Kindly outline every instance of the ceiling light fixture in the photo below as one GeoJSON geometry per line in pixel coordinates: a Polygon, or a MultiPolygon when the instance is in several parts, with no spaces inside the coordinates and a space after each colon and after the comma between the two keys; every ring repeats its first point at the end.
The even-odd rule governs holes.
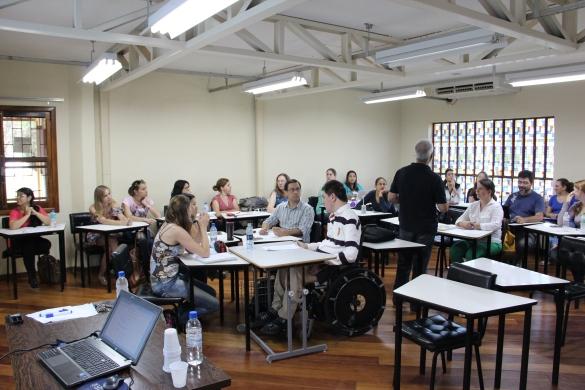
{"type": "Polygon", "coordinates": [[[239,0],[170,0],[153,14],[149,19],[149,24],[152,33],[169,34],[170,38],[172,39],[207,19],[220,11],[237,2],[239,0]]]}
{"type": "Polygon", "coordinates": [[[443,35],[402,45],[378,52],[375,57],[377,63],[396,66],[418,60],[438,58],[450,54],[460,53],[478,49],[483,50],[507,47],[508,43],[501,35],[492,32],[479,29],[472,29],[443,35]]]}
{"type": "Polygon", "coordinates": [[[81,80],[85,83],[94,83],[98,85],[121,69],[123,68],[120,62],[119,62],[115,53],[104,53],[99,59],[93,62],[87,72],[81,80]]]}
{"type": "Polygon", "coordinates": [[[557,83],[568,82],[585,80],[585,64],[574,65],[546,68],[537,70],[521,72],[518,72],[506,74],[505,81],[514,87],[520,87],[538,85],[543,85],[557,83]]]}
{"type": "Polygon", "coordinates": [[[243,87],[244,92],[251,93],[255,95],[279,90],[292,88],[308,84],[306,78],[299,72],[295,72],[293,73],[287,73],[275,76],[265,78],[244,84],[243,87]]]}
{"type": "Polygon", "coordinates": [[[383,91],[366,96],[360,98],[364,104],[369,104],[380,103],[394,101],[425,97],[426,95],[425,91],[420,87],[413,87],[409,88],[396,90],[383,91]]]}

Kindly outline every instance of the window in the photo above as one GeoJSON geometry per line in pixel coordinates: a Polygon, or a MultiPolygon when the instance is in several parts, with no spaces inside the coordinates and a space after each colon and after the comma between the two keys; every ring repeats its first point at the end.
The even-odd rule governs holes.
{"type": "Polygon", "coordinates": [[[517,187],[517,173],[525,169],[532,171],[535,175],[534,190],[544,196],[552,193],[554,178],[554,147],[555,121],[554,117],[541,117],[540,118],[508,119],[439,123],[433,123],[433,142],[435,149],[433,164],[433,170],[442,175],[447,168],[452,168],[465,192],[474,185],[476,175],[484,170],[494,182],[498,199],[505,200],[517,187]]]}
{"type": "Polygon", "coordinates": [[[55,107],[20,107],[0,106],[0,210],[4,215],[16,206],[16,190],[22,187],[29,187],[35,192],[35,202],[43,207],[58,209],[58,186],[55,107]]]}

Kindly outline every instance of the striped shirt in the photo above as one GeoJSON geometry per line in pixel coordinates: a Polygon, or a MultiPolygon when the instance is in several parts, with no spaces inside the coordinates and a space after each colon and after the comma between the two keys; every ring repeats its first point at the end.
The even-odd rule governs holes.
{"type": "Polygon", "coordinates": [[[310,235],[312,226],[314,219],[314,212],[312,207],[301,201],[293,208],[289,207],[289,202],[285,201],[277,206],[273,214],[264,221],[266,223],[271,227],[279,224],[280,227],[286,229],[300,229],[302,233],[304,242],[310,242],[310,235]]]}
{"type": "Polygon", "coordinates": [[[327,235],[326,239],[319,243],[307,244],[310,250],[318,251],[333,254],[337,254],[336,260],[329,260],[325,263],[332,265],[337,265],[353,263],[356,261],[358,254],[361,237],[361,226],[359,218],[353,209],[351,209],[347,204],[338,209],[330,216],[327,228],[327,235]]]}

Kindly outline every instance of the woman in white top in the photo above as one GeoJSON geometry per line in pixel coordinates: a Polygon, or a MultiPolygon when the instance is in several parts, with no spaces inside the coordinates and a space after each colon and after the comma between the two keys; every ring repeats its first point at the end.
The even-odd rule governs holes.
{"type": "Polygon", "coordinates": [[[454,171],[449,167],[445,172],[445,179],[443,183],[444,185],[447,202],[451,205],[455,205],[461,202],[461,191],[460,184],[456,182],[456,177],[455,179],[454,171]]]}
{"type": "MultiPolygon", "coordinates": [[[[492,231],[490,250],[490,255],[498,254],[502,249],[501,238],[501,227],[504,214],[502,207],[495,199],[495,185],[490,179],[483,179],[477,183],[477,195],[479,200],[470,204],[464,213],[456,222],[457,226],[464,229],[471,229],[488,231],[492,231]]],[[[473,258],[472,244],[465,239],[460,241],[455,241],[450,251],[451,255],[451,262],[461,263],[465,259],[469,260],[473,258]]],[[[485,256],[487,252],[487,242],[483,241],[477,245],[477,257],[485,256]]]]}

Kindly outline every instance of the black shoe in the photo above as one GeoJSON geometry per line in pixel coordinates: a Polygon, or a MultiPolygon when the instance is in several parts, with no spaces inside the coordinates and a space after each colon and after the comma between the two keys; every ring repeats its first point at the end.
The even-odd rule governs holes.
{"type": "Polygon", "coordinates": [[[38,289],[39,287],[39,285],[36,276],[29,276],[29,281],[30,287],[34,289],[38,289]]]}
{"type": "Polygon", "coordinates": [[[278,318],[268,323],[261,328],[260,332],[265,335],[271,336],[275,336],[285,334],[287,325],[287,320],[279,317],[278,318]]]}
{"type": "Polygon", "coordinates": [[[270,308],[268,311],[260,312],[257,318],[249,325],[253,329],[262,327],[268,323],[278,318],[278,314],[276,310],[270,308]]]}

